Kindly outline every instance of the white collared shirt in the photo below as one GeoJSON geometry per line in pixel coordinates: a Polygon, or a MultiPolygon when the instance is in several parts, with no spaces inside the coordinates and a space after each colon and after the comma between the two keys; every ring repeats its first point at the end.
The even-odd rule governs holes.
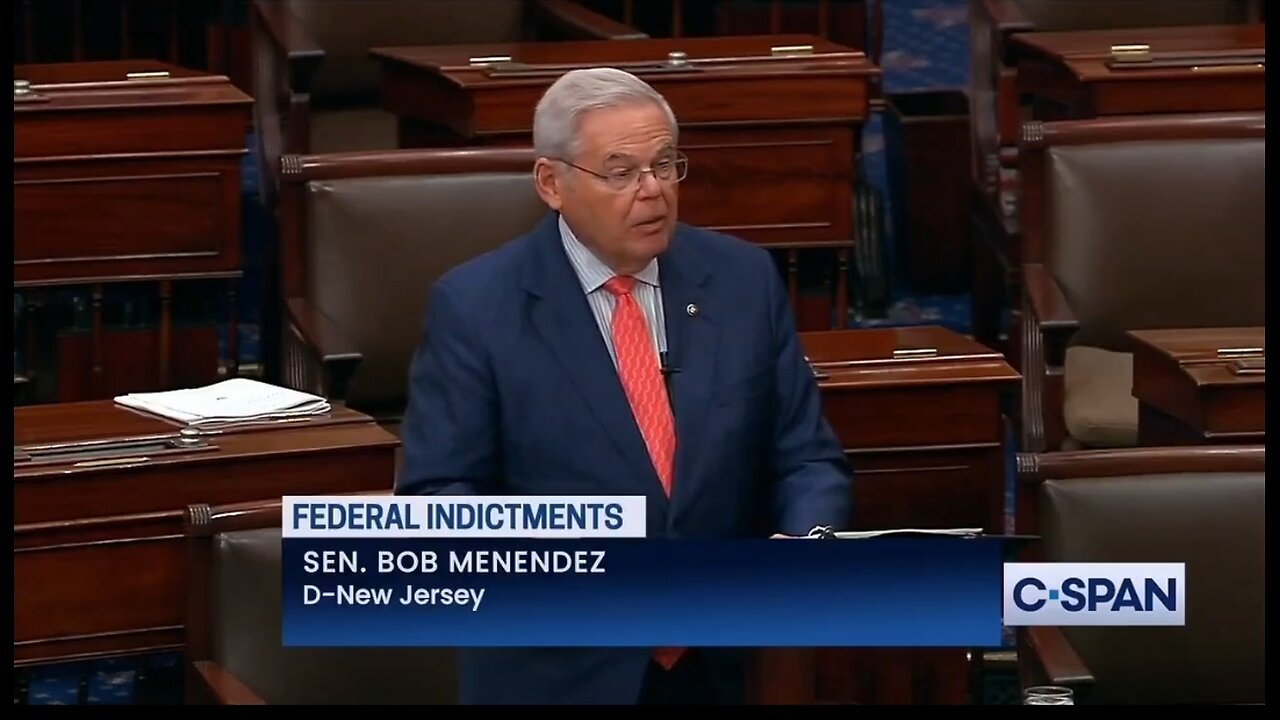
{"type": "MultiPolygon", "coordinates": [[[[616,298],[602,286],[617,274],[595,256],[575,235],[561,216],[558,221],[563,246],[581,284],[610,354],[616,366],[617,360],[612,339],[612,315],[616,302],[616,298]]],[[[632,295],[642,310],[647,321],[656,352],[660,354],[666,351],[666,339],[658,263],[656,258],[634,276],[637,280],[632,295]]]]}

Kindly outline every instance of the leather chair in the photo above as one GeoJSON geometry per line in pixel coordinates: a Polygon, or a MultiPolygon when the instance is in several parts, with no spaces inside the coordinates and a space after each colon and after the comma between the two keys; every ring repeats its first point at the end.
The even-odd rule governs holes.
{"type": "Polygon", "coordinates": [[[1132,356],[1126,334],[1128,330],[1157,328],[1265,326],[1264,251],[1265,113],[1234,113],[1133,117],[1027,124],[1020,152],[1025,199],[1022,207],[1024,307],[1027,312],[1021,326],[1023,364],[1022,449],[1033,452],[1075,448],[1125,447],[1137,444],[1138,404],[1132,393],[1132,356]]]}
{"type": "Polygon", "coordinates": [[[358,2],[323,0],[255,0],[251,16],[257,66],[254,81],[260,162],[264,175],[263,189],[269,206],[274,205],[279,159],[285,154],[312,154],[397,148],[398,119],[379,108],[380,87],[379,66],[367,53],[373,47],[504,43],[577,39],[586,40],[645,38],[643,33],[591,11],[572,0],[449,0],[362,0],[358,2]]]}
{"type": "Polygon", "coordinates": [[[407,401],[409,362],[420,340],[428,290],[441,274],[532,229],[549,210],[535,192],[532,176],[534,157],[531,147],[403,150],[294,157],[285,158],[281,202],[282,282],[285,301],[283,339],[283,382],[292,387],[320,394],[371,415],[395,432],[407,401]]]}
{"type": "Polygon", "coordinates": [[[1046,684],[1073,687],[1076,704],[1218,704],[1265,702],[1265,447],[1235,447],[1149,448],[1082,452],[1058,452],[1019,457],[1019,504],[1036,506],[1019,515],[1019,531],[1040,534],[1037,562],[1185,562],[1185,627],[1029,627],[1019,631],[1019,664],[1023,687],[1046,684]]]}
{"type": "Polygon", "coordinates": [[[278,502],[222,506],[194,505],[188,509],[185,528],[188,541],[187,704],[409,704],[418,705],[456,703],[455,651],[448,648],[298,648],[282,646],[282,610],[280,584],[282,575],[281,514],[278,502]]]}
{"type": "Polygon", "coordinates": [[[979,340],[994,347],[1003,347],[1015,368],[1024,370],[1015,332],[1022,319],[1021,294],[1022,235],[1018,219],[1018,146],[1022,123],[1032,118],[1017,82],[1017,56],[1010,38],[1021,33],[1101,30],[1148,27],[1264,23],[1263,0],[970,0],[970,89],[971,173],[974,182],[973,221],[975,244],[974,274],[972,284],[974,333],[979,340]],[[1012,313],[1006,347],[1000,311],[1008,305],[1012,313]]]}

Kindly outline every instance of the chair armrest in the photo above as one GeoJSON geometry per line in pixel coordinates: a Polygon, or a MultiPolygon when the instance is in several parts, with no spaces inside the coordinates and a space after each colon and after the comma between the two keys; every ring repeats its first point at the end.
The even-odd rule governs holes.
{"type": "Polygon", "coordinates": [[[254,117],[257,140],[257,161],[261,175],[260,192],[265,206],[274,210],[278,199],[281,157],[286,154],[308,152],[310,148],[309,98],[315,72],[325,57],[323,49],[289,11],[284,3],[255,0],[250,9],[252,47],[256,68],[253,75],[254,117]]]}
{"type": "Polygon", "coordinates": [[[333,320],[303,298],[287,298],[285,303],[287,328],[285,340],[286,381],[297,389],[320,394],[334,402],[345,402],[348,385],[363,357],[333,320]]]}
{"type": "Polygon", "coordinates": [[[1058,627],[1035,626],[1025,628],[1026,648],[1037,667],[1043,674],[1043,682],[1053,685],[1068,687],[1091,686],[1095,681],[1090,670],[1058,627]]]}
{"type": "Polygon", "coordinates": [[[1062,416],[1063,400],[1063,378],[1066,349],[1078,326],[1077,322],[1052,275],[1040,263],[1027,263],[1022,266],[1022,283],[1025,313],[1020,326],[1023,372],[1023,384],[1021,417],[1023,448],[1028,452],[1037,453],[1058,448],[1066,433],[1062,416]]]}
{"type": "Polygon", "coordinates": [[[983,0],[982,4],[994,27],[1003,32],[1024,32],[1033,30],[1031,23],[1016,0],[983,0]]]}
{"type": "Polygon", "coordinates": [[[1077,322],[1056,281],[1044,266],[1038,263],[1028,263],[1023,266],[1024,285],[1026,289],[1028,306],[1040,326],[1046,330],[1076,330],[1077,322]]]}
{"type": "Polygon", "coordinates": [[[209,695],[220,705],[262,705],[266,704],[264,700],[246,686],[236,677],[212,661],[194,661],[193,666],[209,695]]]}
{"type": "Polygon", "coordinates": [[[622,40],[627,39],[643,39],[649,36],[636,29],[597,13],[571,0],[538,0],[533,4],[536,21],[546,25],[567,36],[578,39],[622,40]]]}
{"type": "Polygon", "coordinates": [[[1023,285],[1028,313],[1027,322],[1031,326],[1027,329],[1037,333],[1044,360],[1048,368],[1060,368],[1065,361],[1065,351],[1078,327],[1078,322],[1056,281],[1043,265],[1036,263],[1023,264],[1023,285]]]}

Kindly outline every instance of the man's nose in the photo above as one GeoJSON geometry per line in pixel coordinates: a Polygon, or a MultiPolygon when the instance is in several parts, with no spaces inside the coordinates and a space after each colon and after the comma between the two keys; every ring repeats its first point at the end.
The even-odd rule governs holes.
{"type": "Polygon", "coordinates": [[[653,172],[646,172],[641,174],[637,194],[642,197],[653,197],[661,194],[661,184],[653,172]]]}

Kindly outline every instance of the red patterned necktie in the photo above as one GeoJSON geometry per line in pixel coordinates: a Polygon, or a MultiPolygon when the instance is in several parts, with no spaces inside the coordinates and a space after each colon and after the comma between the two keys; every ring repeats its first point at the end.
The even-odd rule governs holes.
{"type": "MultiPolygon", "coordinates": [[[[603,285],[616,299],[612,320],[612,337],[621,382],[665,493],[670,498],[676,441],[672,414],[657,355],[651,340],[648,325],[640,308],[631,293],[636,281],[634,277],[616,276],[603,285]]],[[[669,670],[684,653],[682,648],[661,648],[654,651],[654,659],[669,670]]]]}
{"type": "Polygon", "coordinates": [[[644,315],[631,293],[636,281],[633,277],[622,276],[612,278],[603,285],[616,299],[612,320],[612,334],[619,376],[659,478],[666,493],[670,497],[675,447],[674,423],[659,363],[644,315]]]}

